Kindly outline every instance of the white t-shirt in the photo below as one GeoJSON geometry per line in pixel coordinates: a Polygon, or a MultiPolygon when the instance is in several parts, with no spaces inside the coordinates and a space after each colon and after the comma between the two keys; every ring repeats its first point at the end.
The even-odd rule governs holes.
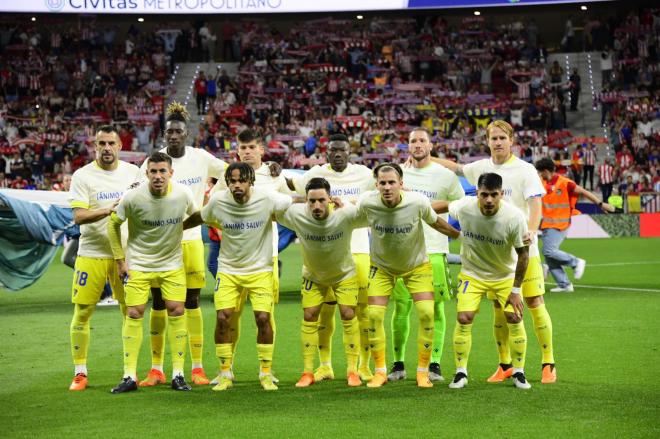
{"type": "MultiPolygon", "coordinates": [[[[140,179],[138,167],[120,160],[117,168],[112,171],[106,171],[99,167],[95,160],[76,171],[73,175],[68,200],[72,208],[80,208],[93,210],[111,207],[115,202],[122,197],[132,184],[140,179]]],[[[107,225],[110,218],[106,217],[93,223],[84,224],[80,226],[81,235],[79,242],[78,255],[96,258],[114,258],[107,235],[107,225]]]]}
{"type": "Polygon", "coordinates": [[[352,205],[346,205],[342,208],[333,210],[325,220],[315,220],[306,204],[294,204],[285,212],[277,216],[280,223],[296,232],[302,246],[303,265],[302,270],[303,277],[322,285],[331,285],[355,275],[355,266],[351,253],[351,233],[359,225],[366,225],[366,219],[360,216],[356,207],[352,205]]]}
{"type": "MultiPolygon", "coordinates": [[[[329,164],[315,166],[306,172],[300,177],[294,180],[294,185],[297,193],[304,196],[306,184],[313,178],[324,178],[330,183],[331,189],[331,196],[339,196],[345,203],[355,202],[361,194],[375,189],[375,180],[371,170],[365,166],[352,164],[349,163],[344,171],[340,172],[335,172],[329,164]]],[[[353,230],[351,245],[351,251],[356,254],[360,253],[365,254],[369,254],[369,243],[368,228],[361,228],[353,230]]]]}
{"type": "MultiPolygon", "coordinates": [[[[203,205],[204,195],[207,185],[207,178],[212,177],[218,179],[217,187],[226,188],[224,177],[224,172],[228,164],[222,160],[217,158],[203,149],[186,146],[184,156],[177,158],[172,157],[173,180],[190,188],[193,194],[195,202],[199,206],[203,205]]],[[[185,230],[183,236],[183,241],[196,240],[201,240],[201,226],[185,230]]],[[[141,168],[144,182],[146,180],[147,160],[146,159],[141,168]]],[[[162,148],[160,152],[167,154],[167,148],[162,148]]]]}
{"type": "MultiPolygon", "coordinates": [[[[512,156],[507,162],[501,165],[494,164],[490,158],[479,160],[463,166],[463,172],[468,181],[476,187],[479,176],[484,173],[493,172],[499,174],[503,180],[503,187],[504,199],[518,208],[524,213],[526,220],[529,220],[529,208],[527,202],[531,197],[541,197],[545,195],[546,191],[544,186],[534,166],[514,156],[512,156]]],[[[530,257],[539,256],[538,242],[536,236],[532,236],[533,241],[528,252],[530,257]]]]}
{"type": "Polygon", "coordinates": [[[240,204],[235,201],[229,190],[214,192],[208,203],[201,211],[202,218],[207,224],[216,225],[222,230],[222,243],[218,260],[218,272],[222,273],[244,275],[272,271],[273,248],[272,244],[274,231],[271,216],[284,211],[291,205],[292,201],[291,197],[271,191],[253,187],[248,201],[244,204],[240,204]]]}
{"type": "Polygon", "coordinates": [[[150,192],[148,184],[142,184],[138,188],[128,191],[117,207],[116,216],[122,221],[128,221],[128,245],[126,258],[130,269],[139,271],[156,272],[173,270],[183,267],[183,256],[181,242],[183,234],[183,220],[197,210],[197,205],[189,188],[175,182],[171,182],[167,194],[162,197],[155,196],[150,192]]]}
{"type": "Polygon", "coordinates": [[[527,232],[527,221],[521,211],[511,204],[502,200],[498,212],[492,216],[485,216],[480,211],[477,197],[465,197],[449,204],[449,213],[460,222],[463,236],[461,251],[462,272],[467,275],[485,281],[495,281],[514,278],[517,259],[516,249],[524,246],[523,242],[524,236],[527,232]]]}
{"type": "MultiPolygon", "coordinates": [[[[415,192],[422,194],[432,201],[440,200],[445,201],[453,201],[461,198],[465,196],[464,191],[456,174],[441,165],[432,162],[431,164],[423,168],[419,168],[409,167],[403,168],[404,175],[403,177],[404,187],[408,188],[415,192]]],[[[448,237],[431,228],[428,224],[423,225],[426,247],[428,254],[441,253],[446,254],[449,252],[448,245],[448,237]]],[[[446,221],[448,221],[448,213],[439,215],[446,221]]]]}
{"type": "Polygon", "coordinates": [[[358,203],[358,209],[361,215],[366,215],[371,231],[371,247],[370,256],[372,265],[382,268],[394,275],[403,274],[428,261],[422,222],[432,224],[436,222],[438,215],[433,211],[430,201],[423,195],[412,192],[401,192],[402,200],[398,205],[392,208],[385,206],[378,191],[370,191],[361,196],[358,203]]]}

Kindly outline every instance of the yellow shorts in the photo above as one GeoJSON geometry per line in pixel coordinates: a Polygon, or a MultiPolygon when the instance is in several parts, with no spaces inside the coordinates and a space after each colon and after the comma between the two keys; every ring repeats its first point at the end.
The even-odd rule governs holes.
{"type": "Polygon", "coordinates": [[[262,272],[260,273],[245,275],[235,275],[223,273],[218,273],[216,283],[214,295],[215,310],[228,309],[232,308],[236,311],[242,310],[241,297],[249,297],[252,305],[253,311],[271,312],[274,304],[273,297],[273,272],[262,272]]]}
{"type": "Polygon", "coordinates": [[[433,272],[431,263],[427,261],[407,272],[400,275],[394,275],[379,267],[371,266],[369,275],[368,296],[390,296],[394,288],[397,279],[401,278],[407,290],[412,294],[427,292],[431,293],[434,291],[433,282],[433,272]]]}
{"type": "Polygon", "coordinates": [[[279,272],[278,257],[274,255],[273,260],[273,291],[273,303],[279,303],[279,288],[280,284],[279,279],[279,272]]]}
{"type": "Polygon", "coordinates": [[[147,272],[134,270],[129,270],[129,276],[128,281],[125,286],[126,302],[126,306],[134,306],[143,305],[147,303],[152,286],[160,288],[163,300],[178,302],[185,302],[186,296],[186,277],[184,267],[175,270],[147,272]]]}
{"type": "Polygon", "coordinates": [[[478,312],[482,298],[485,294],[489,300],[496,300],[503,308],[505,312],[515,313],[511,304],[504,306],[511,291],[514,280],[514,278],[497,281],[485,281],[473,278],[461,272],[458,277],[459,281],[457,296],[458,301],[457,306],[457,312],[478,312]]]}
{"type": "Polygon", "coordinates": [[[187,241],[182,241],[183,259],[186,278],[186,287],[190,289],[198,289],[203,288],[206,284],[205,273],[206,267],[204,259],[205,251],[203,241],[201,240],[187,241]]]}
{"type": "Polygon", "coordinates": [[[541,260],[540,256],[534,256],[529,258],[529,262],[522,285],[522,294],[524,298],[540,296],[545,294],[544,278],[541,260]]]}
{"type": "Polygon", "coordinates": [[[322,285],[314,282],[308,279],[303,278],[301,290],[302,298],[302,304],[303,308],[307,308],[319,306],[324,302],[328,302],[327,298],[330,293],[333,298],[332,302],[336,300],[340,305],[350,306],[355,307],[358,302],[358,286],[357,275],[350,278],[345,279],[333,285],[322,285]]]}
{"type": "MultiPolygon", "coordinates": [[[[362,304],[368,304],[368,290],[370,262],[369,254],[362,254],[354,253],[352,255],[356,268],[356,275],[358,286],[358,296],[357,303],[362,304]]],[[[329,289],[325,295],[324,302],[329,303],[338,301],[334,294],[332,289],[329,289]]]]}
{"type": "Polygon", "coordinates": [[[75,262],[72,286],[72,303],[84,305],[93,305],[98,302],[102,294],[106,281],[110,283],[114,298],[123,303],[125,296],[123,283],[119,277],[115,260],[111,258],[95,258],[82,256],[78,256],[75,262]]]}

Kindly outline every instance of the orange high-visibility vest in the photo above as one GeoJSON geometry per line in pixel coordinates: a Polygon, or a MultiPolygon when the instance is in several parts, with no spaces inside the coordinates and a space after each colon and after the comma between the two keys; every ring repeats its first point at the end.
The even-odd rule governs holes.
{"type": "Polygon", "coordinates": [[[554,185],[546,185],[546,194],[542,200],[542,220],[540,228],[545,229],[551,228],[561,230],[567,229],[570,225],[572,215],[576,215],[580,213],[575,207],[579,196],[569,194],[568,185],[573,181],[560,175],[554,185]]]}

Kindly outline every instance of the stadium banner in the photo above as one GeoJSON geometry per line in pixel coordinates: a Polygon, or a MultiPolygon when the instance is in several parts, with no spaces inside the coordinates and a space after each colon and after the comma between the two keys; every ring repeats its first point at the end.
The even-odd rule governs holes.
{"type": "MultiPolygon", "coordinates": [[[[195,14],[262,13],[333,12],[389,10],[442,8],[461,8],[559,4],[564,3],[578,3],[574,0],[364,0],[357,2],[350,0],[325,0],[312,2],[305,0],[23,0],[19,1],[1,1],[0,12],[59,13],[76,13],[93,14],[97,13],[136,14],[195,14]]],[[[586,3],[612,0],[584,0],[579,3],[586,3]]]]}
{"type": "Polygon", "coordinates": [[[644,213],[639,215],[640,219],[640,237],[660,237],[660,213],[644,213]]]}

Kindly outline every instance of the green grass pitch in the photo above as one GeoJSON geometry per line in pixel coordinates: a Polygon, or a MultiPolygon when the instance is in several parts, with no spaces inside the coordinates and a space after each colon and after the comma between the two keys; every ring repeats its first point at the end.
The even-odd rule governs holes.
{"type": "MultiPolygon", "coordinates": [[[[293,386],[303,367],[298,338],[301,313],[298,292],[301,260],[298,245],[283,252],[282,300],[276,312],[278,333],[273,370],[281,381],[279,392],[263,392],[258,383],[254,324],[249,313],[245,315],[235,368],[237,386],[221,394],[197,386],[190,393],[176,393],[167,387],[143,389],[130,394],[112,395],[108,391],[122,378],[121,318],[116,307],[97,309],[92,320],[91,344],[88,363],[90,386],[86,392],[68,392],[72,371],[69,342],[71,270],[55,259],[46,275],[30,288],[17,293],[0,290],[0,374],[0,423],[3,437],[211,437],[456,437],[659,437],[660,395],[659,371],[660,299],[660,239],[566,240],[564,248],[588,260],[586,273],[573,294],[546,294],[546,301],[553,320],[558,377],[556,385],[540,385],[540,352],[528,314],[525,319],[528,336],[527,376],[534,387],[529,391],[515,390],[510,383],[489,386],[485,381],[498,362],[491,331],[492,311],[485,301],[474,325],[469,387],[461,391],[450,390],[444,382],[431,389],[417,389],[413,379],[389,384],[382,389],[346,388],[340,325],[334,339],[335,380],[299,390],[293,386]]],[[[202,295],[205,324],[205,369],[210,377],[217,368],[213,340],[214,318],[210,278],[202,295]]],[[[448,326],[442,368],[447,380],[454,372],[451,341],[455,318],[455,302],[447,305],[448,326]]],[[[146,374],[150,361],[147,329],[138,368],[140,376],[146,374]]],[[[407,354],[408,371],[415,371],[415,320],[407,354]]]]}

